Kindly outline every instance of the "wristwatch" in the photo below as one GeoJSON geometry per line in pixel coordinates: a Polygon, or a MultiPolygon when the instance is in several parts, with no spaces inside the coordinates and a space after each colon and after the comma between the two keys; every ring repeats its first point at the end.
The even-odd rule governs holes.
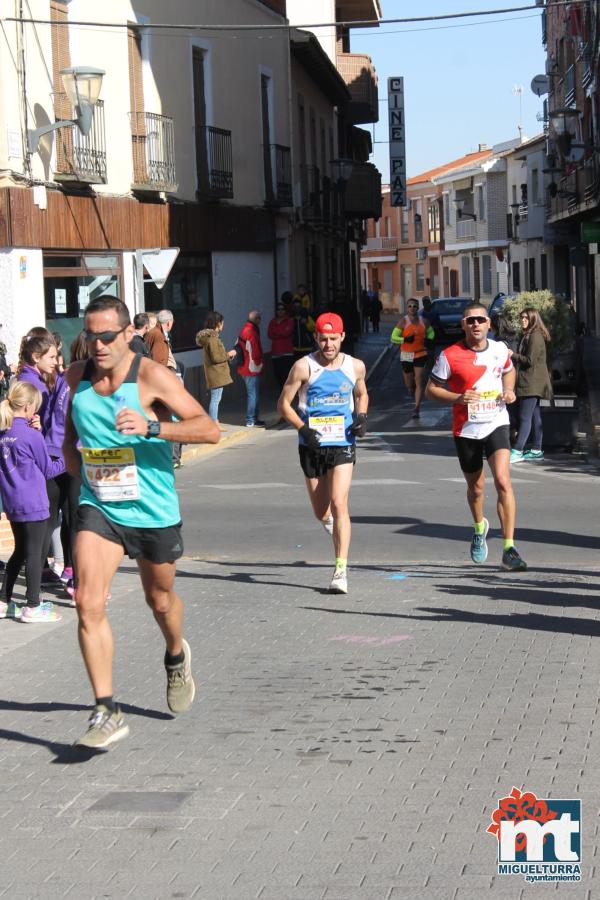
{"type": "Polygon", "coordinates": [[[161,423],[157,420],[153,420],[149,419],[147,422],[146,438],[156,437],[160,437],[161,423]]]}

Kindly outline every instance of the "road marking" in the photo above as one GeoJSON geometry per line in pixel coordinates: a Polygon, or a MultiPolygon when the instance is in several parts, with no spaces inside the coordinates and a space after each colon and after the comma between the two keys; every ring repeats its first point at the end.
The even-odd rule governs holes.
{"type": "MultiPolygon", "coordinates": [[[[539,482],[535,480],[531,479],[523,479],[515,478],[511,477],[512,484],[539,484],[539,482]]],[[[464,484],[464,478],[460,478],[442,478],[437,480],[454,482],[464,484]]]]}
{"type": "Polygon", "coordinates": [[[353,486],[366,486],[389,485],[420,485],[423,483],[419,481],[412,481],[397,479],[355,479],[352,483],[353,486]]]}

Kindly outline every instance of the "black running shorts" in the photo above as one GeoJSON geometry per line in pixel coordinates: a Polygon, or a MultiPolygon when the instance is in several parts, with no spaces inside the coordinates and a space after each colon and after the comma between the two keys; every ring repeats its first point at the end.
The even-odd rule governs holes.
{"type": "Polygon", "coordinates": [[[90,531],[109,541],[121,545],[131,559],[142,559],[159,564],[173,562],[183,555],[183,542],[181,532],[181,521],[178,525],[159,528],[140,528],[124,526],[111,521],[96,507],[84,503],[79,506],[77,512],[76,531],[90,531]]]}
{"type": "Polygon", "coordinates": [[[414,358],[414,361],[401,361],[402,368],[405,373],[412,373],[415,368],[421,368],[425,367],[428,359],[427,355],[422,356],[414,358]]]}
{"type": "Polygon", "coordinates": [[[305,476],[309,478],[317,478],[325,475],[328,470],[343,464],[355,464],[356,458],[355,444],[341,447],[330,446],[313,450],[301,445],[299,447],[300,463],[305,476]]]}
{"type": "Polygon", "coordinates": [[[458,436],[454,436],[455,443],[461,469],[464,473],[471,474],[479,471],[483,466],[484,455],[487,460],[499,449],[505,449],[510,450],[510,444],[509,425],[502,425],[497,428],[486,437],[481,439],[476,439],[458,436]]]}

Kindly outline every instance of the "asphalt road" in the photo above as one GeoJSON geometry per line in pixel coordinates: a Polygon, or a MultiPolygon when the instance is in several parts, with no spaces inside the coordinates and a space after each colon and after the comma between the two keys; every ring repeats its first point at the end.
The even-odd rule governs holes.
{"type": "Polygon", "coordinates": [[[599,671],[598,471],[579,457],[558,456],[513,470],[519,506],[517,544],[530,569],[516,576],[500,569],[501,542],[492,492],[487,496],[490,556],[485,566],[474,568],[469,559],[470,520],[444,409],[428,404],[418,427],[411,423],[395,356],[372,382],[371,434],[360,445],[351,500],[353,529],[348,597],[327,594],[333,561],[331,541],[310,515],[292,431],[257,431],[185,466],[177,475],[187,543],[178,583],[187,608],[186,634],[193,650],[199,698],[190,711],[174,720],[166,710],[161,638],[140,597],[134,566],[128,561],[115,579],[110,612],[117,642],[116,691],[129,719],[131,736],[106,755],[87,757],[69,748],[84,726],[90,695],[76,645],[74,613],[66,607],[61,624],[35,628],[2,621],[0,635],[4,690],[0,710],[2,808],[0,897],[116,897],[290,900],[410,898],[480,900],[485,892],[500,897],[600,897],[596,866],[600,726],[597,719],[599,671]],[[520,875],[497,875],[497,840],[486,831],[499,800],[515,786],[544,798],[580,798],[583,802],[583,856],[581,884],[526,884],[520,875]]]}

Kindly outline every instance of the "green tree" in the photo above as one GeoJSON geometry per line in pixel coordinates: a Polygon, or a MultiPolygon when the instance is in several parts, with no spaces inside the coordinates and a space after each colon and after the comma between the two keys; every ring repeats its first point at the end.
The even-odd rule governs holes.
{"type": "Polygon", "coordinates": [[[540,314],[551,336],[550,347],[552,355],[568,348],[573,345],[575,327],[573,311],[567,302],[556,297],[548,289],[539,291],[525,291],[518,294],[515,298],[507,300],[502,309],[502,313],[519,335],[521,332],[519,316],[523,309],[530,308],[537,310],[540,314]]]}

